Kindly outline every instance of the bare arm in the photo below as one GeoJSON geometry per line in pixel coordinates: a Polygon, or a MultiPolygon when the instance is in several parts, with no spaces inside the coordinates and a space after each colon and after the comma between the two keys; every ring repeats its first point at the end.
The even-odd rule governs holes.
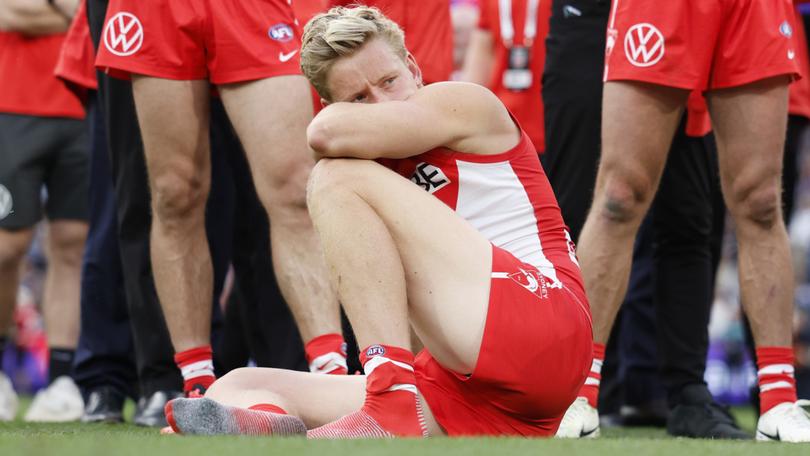
{"type": "Polygon", "coordinates": [[[437,147],[447,147],[457,151],[484,154],[500,153],[514,146],[519,138],[518,131],[505,108],[493,93],[485,88],[472,84],[453,82],[432,84],[422,88],[407,100],[369,104],[357,103],[336,103],[328,106],[315,117],[307,131],[309,146],[321,157],[349,157],[369,159],[384,158],[402,158],[419,154],[437,147]]]}
{"type": "Polygon", "coordinates": [[[490,85],[489,84],[494,63],[494,39],[491,31],[478,28],[473,31],[467,51],[462,72],[462,80],[486,86],[490,85]]]}
{"type": "Polygon", "coordinates": [[[76,10],[79,0],[56,0],[53,7],[45,0],[0,0],[0,31],[17,32],[33,36],[45,35],[66,32],[69,26],[70,19],[76,10]]]}

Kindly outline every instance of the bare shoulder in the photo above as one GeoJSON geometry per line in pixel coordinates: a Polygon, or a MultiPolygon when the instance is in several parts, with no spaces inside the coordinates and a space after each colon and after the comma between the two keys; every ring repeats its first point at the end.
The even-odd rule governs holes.
{"type": "Polygon", "coordinates": [[[441,82],[428,85],[420,89],[413,97],[415,101],[429,104],[446,116],[452,117],[462,133],[449,147],[460,152],[480,154],[498,154],[515,146],[520,141],[520,132],[509,112],[495,94],[487,88],[478,84],[463,82],[441,82]]]}

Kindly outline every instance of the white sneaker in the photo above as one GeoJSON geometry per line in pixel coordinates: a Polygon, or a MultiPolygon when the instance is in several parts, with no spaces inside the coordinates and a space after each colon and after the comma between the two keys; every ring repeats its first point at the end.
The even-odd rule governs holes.
{"type": "Polygon", "coordinates": [[[66,422],[79,420],[84,413],[84,403],[80,391],[72,379],[66,376],[61,376],[56,379],[46,388],[37,393],[23,419],[28,422],[66,422]]]}
{"type": "Polygon", "coordinates": [[[16,415],[19,403],[18,398],[14,390],[10,380],[3,372],[0,372],[0,421],[10,421],[14,419],[16,415]]]}
{"type": "Polygon", "coordinates": [[[597,438],[600,434],[598,410],[590,405],[585,397],[577,397],[566,412],[562,420],[559,428],[556,434],[556,438],[597,438]]]}
{"type": "Polygon", "coordinates": [[[810,414],[801,407],[810,405],[810,401],[804,400],[800,400],[794,403],[788,402],[777,405],[760,417],[757,425],[756,440],[761,441],[806,442],[810,442],[810,414]]]}

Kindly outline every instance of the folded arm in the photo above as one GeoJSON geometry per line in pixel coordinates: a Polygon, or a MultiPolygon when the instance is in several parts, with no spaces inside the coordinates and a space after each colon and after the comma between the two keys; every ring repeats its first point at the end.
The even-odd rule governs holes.
{"type": "Polygon", "coordinates": [[[307,131],[309,144],[318,157],[348,157],[368,159],[387,158],[402,158],[419,154],[437,147],[446,147],[460,151],[486,149],[486,144],[499,135],[514,136],[516,129],[507,111],[496,97],[488,90],[477,85],[462,83],[439,83],[423,87],[407,100],[368,104],[358,103],[336,103],[328,106],[316,116],[307,131]],[[484,143],[484,147],[469,147],[471,142],[484,143]]]}

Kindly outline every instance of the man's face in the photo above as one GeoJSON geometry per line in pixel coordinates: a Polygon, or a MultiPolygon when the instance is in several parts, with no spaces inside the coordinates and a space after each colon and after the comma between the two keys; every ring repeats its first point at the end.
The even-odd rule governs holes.
{"type": "Polygon", "coordinates": [[[327,85],[334,102],[378,103],[388,101],[402,101],[413,95],[421,85],[419,70],[412,58],[408,59],[407,63],[402,61],[385,41],[381,39],[373,39],[365,44],[361,49],[350,56],[338,59],[333,65],[328,74],[327,85]]]}

